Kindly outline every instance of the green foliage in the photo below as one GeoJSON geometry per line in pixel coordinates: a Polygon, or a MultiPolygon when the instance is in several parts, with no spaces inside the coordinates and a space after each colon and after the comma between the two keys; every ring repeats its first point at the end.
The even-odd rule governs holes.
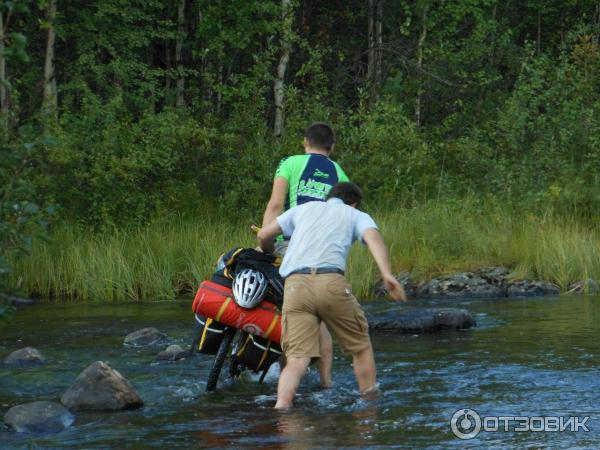
{"type": "MultiPolygon", "coordinates": [[[[277,162],[284,156],[302,152],[302,132],[312,121],[329,121],[339,137],[333,156],[365,191],[367,208],[393,211],[433,204],[461,210],[462,203],[478,212],[483,204],[501,205],[506,214],[570,216],[585,220],[597,218],[600,202],[600,19],[597,1],[532,0],[508,3],[497,0],[409,0],[382,2],[381,45],[375,40],[382,70],[373,77],[368,40],[369,2],[354,0],[343,2],[292,2],[293,13],[283,20],[280,0],[187,1],[180,21],[177,2],[108,0],[57,2],[55,61],[58,95],[58,117],[38,119],[43,97],[48,29],[47,1],[0,1],[6,33],[3,37],[8,114],[1,118],[2,145],[0,215],[2,258],[12,261],[25,250],[49,212],[41,205],[56,204],[60,218],[77,227],[77,233],[133,232],[152,221],[215,216],[235,224],[260,220],[277,162]],[[273,86],[283,49],[292,48],[284,80],[285,131],[276,139],[271,131],[275,111],[273,86]],[[19,135],[17,129],[39,123],[38,129],[19,135]],[[52,134],[55,141],[39,138],[52,134]]],[[[451,254],[461,255],[463,261],[481,254],[480,247],[432,238],[416,267],[453,266],[451,254]]],[[[440,223],[444,218],[429,212],[421,214],[440,228],[440,237],[461,231],[455,224],[440,223]]],[[[524,254],[529,270],[543,270],[524,254]]],[[[433,236],[437,232],[415,219],[417,224],[433,236]]],[[[495,214],[486,216],[504,231],[495,214]]],[[[572,276],[563,274],[554,278],[563,281],[572,276]]],[[[473,233],[486,231],[473,225],[473,233]]]]}
{"type": "Polygon", "coordinates": [[[11,144],[5,143],[0,143],[0,153],[4,155],[0,160],[0,290],[6,289],[6,276],[11,270],[11,261],[15,261],[27,254],[30,250],[33,238],[43,236],[48,223],[46,219],[54,213],[53,207],[41,208],[36,201],[36,192],[31,184],[32,164],[41,146],[51,144],[51,140],[38,137],[36,130],[29,128],[22,128],[11,144]]]}
{"type": "Polygon", "coordinates": [[[532,56],[524,63],[521,75],[510,98],[498,118],[498,129],[495,137],[499,160],[505,174],[511,176],[511,196],[539,205],[549,205],[561,212],[590,215],[600,207],[598,166],[600,156],[598,144],[600,140],[600,52],[598,46],[588,35],[579,36],[568,53],[564,54],[558,62],[546,56],[532,56]]]}
{"type": "Polygon", "coordinates": [[[437,164],[430,149],[414,125],[401,108],[391,102],[381,101],[368,113],[359,112],[357,115],[348,117],[345,125],[341,127],[340,161],[351,178],[361,186],[372,204],[390,207],[400,205],[409,206],[430,197],[437,187],[437,164]]]}

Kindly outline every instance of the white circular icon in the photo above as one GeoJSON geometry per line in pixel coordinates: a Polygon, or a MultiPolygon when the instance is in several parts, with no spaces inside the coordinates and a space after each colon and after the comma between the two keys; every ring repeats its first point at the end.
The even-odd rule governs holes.
{"type": "Polygon", "coordinates": [[[477,436],[481,429],[481,419],[478,413],[471,409],[460,409],[454,413],[451,419],[451,428],[455,436],[464,440],[472,439],[477,436]]]}

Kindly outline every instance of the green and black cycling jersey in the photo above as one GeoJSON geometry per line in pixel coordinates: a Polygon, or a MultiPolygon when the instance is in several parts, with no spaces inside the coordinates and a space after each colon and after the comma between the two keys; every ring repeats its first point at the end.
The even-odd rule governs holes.
{"type": "Polygon", "coordinates": [[[339,165],[324,155],[312,153],[296,155],[285,158],[280,162],[274,177],[282,177],[286,179],[288,183],[288,193],[285,204],[285,211],[291,208],[312,201],[325,201],[328,194],[331,189],[336,183],[349,181],[348,177],[339,165]]]}

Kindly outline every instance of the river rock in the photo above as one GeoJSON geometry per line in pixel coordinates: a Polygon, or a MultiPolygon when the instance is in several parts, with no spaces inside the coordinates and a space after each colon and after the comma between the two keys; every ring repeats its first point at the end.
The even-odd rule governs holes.
{"type": "Polygon", "coordinates": [[[162,333],[155,328],[150,327],[138,330],[127,335],[124,340],[124,344],[128,346],[140,347],[143,346],[149,346],[159,344],[166,340],[167,336],[162,333]]]}
{"type": "Polygon", "coordinates": [[[44,364],[46,360],[44,356],[36,349],[32,347],[26,347],[22,349],[13,352],[4,359],[4,363],[8,365],[35,365],[44,364]]]}
{"type": "Polygon", "coordinates": [[[0,300],[1,300],[12,306],[18,307],[23,306],[28,306],[32,305],[36,303],[33,299],[24,298],[12,295],[4,294],[0,293],[0,300]]]}
{"type": "MultiPolygon", "coordinates": [[[[403,272],[394,276],[400,283],[403,287],[408,298],[416,298],[419,285],[413,278],[411,272],[403,272]]],[[[382,280],[380,280],[373,289],[373,293],[376,298],[387,297],[388,293],[385,288],[382,280]]]]}
{"type": "Polygon", "coordinates": [[[549,282],[541,281],[536,281],[523,280],[517,281],[509,282],[506,289],[507,295],[509,297],[529,297],[551,295],[558,295],[560,292],[559,287],[549,282]]]}
{"type": "Polygon", "coordinates": [[[429,298],[488,298],[505,297],[506,295],[502,287],[496,285],[491,283],[474,273],[470,272],[464,272],[435,278],[426,283],[418,289],[418,297],[429,298]]]}
{"type": "Polygon", "coordinates": [[[567,292],[569,294],[590,294],[594,295],[600,293],[600,290],[597,283],[592,279],[585,279],[587,280],[580,281],[572,284],[568,287],[567,292]]]}
{"type": "Polygon", "coordinates": [[[163,351],[158,354],[156,358],[157,361],[174,361],[186,358],[189,354],[189,350],[185,350],[180,346],[175,344],[169,346],[163,351]]]}
{"type": "Polygon", "coordinates": [[[369,329],[372,333],[383,332],[391,332],[404,334],[427,333],[431,333],[446,330],[468,329],[476,326],[476,322],[468,311],[464,309],[452,308],[413,308],[398,314],[391,315],[390,313],[369,317],[369,329]]]}
{"type": "Polygon", "coordinates": [[[58,403],[46,401],[35,401],[35,402],[14,406],[7,411],[4,417],[4,421],[9,427],[18,432],[42,433],[47,432],[56,432],[61,431],[69,427],[74,421],[74,416],[64,407],[58,403]]]}
{"type": "Polygon", "coordinates": [[[129,381],[124,378],[120,373],[101,361],[96,361],[84,370],[61,397],[61,402],[70,409],[79,410],[92,410],[96,411],[107,410],[121,410],[137,408],[143,406],[143,401],[129,381]]]}
{"type": "Polygon", "coordinates": [[[498,285],[502,285],[506,283],[510,276],[512,272],[508,269],[503,267],[484,267],[476,270],[475,274],[492,284],[498,285]]]}

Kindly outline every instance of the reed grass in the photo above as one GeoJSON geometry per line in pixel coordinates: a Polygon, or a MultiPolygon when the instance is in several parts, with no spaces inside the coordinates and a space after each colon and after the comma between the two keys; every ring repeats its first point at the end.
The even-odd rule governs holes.
{"type": "MultiPolygon", "coordinates": [[[[90,233],[73,226],[66,225],[54,231],[50,239],[36,241],[29,255],[14,262],[14,269],[10,276],[10,284],[15,288],[45,299],[95,301],[108,301],[168,299],[194,292],[199,282],[209,276],[219,255],[233,246],[255,246],[255,240],[246,223],[206,217],[191,221],[182,219],[158,221],[136,230],[120,230],[110,233],[90,233]]],[[[412,271],[417,279],[424,280],[436,275],[488,266],[504,266],[514,270],[517,277],[548,280],[556,283],[564,290],[570,283],[587,278],[600,279],[600,227],[572,218],[538,215],[511,215],[498,208],[477,209],[470,205],[432,203],[417,208],[373,212],[389,249],[394,271],[412,271]]],[[[355,245],[350,255],[348,273],[356,293],[361,297],[368,298],[378,277],[377,268],[364,245],[355,245]]]]}

